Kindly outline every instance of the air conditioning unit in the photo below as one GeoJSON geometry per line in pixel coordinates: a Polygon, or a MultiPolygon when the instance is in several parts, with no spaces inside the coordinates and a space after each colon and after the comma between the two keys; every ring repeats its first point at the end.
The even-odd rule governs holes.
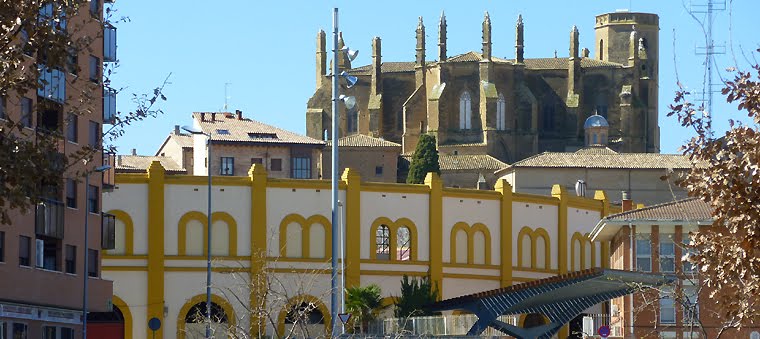
{"type": "Polygon", "coordinates": [[[41,239],[36,239],[36,267],[44,267],[44,241],[41,239]]]}

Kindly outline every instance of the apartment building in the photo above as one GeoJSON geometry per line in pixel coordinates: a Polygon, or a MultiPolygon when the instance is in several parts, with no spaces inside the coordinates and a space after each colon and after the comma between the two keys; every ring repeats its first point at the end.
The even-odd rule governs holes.
{"type": "MultiPolygon", "coordinates": [[[[590,235],[594,241],[610,242],[610,268],[670,274],[678,278],[677,283],[634,295],[612,299],[610,308],[612,337],[633,338],[714,338],[724,322],[713,312],[716,305],[710,301],[710,289],[701,285],[698,272],[695,266],[680,259],[689,252],[689,234],[711,227],[713,220],[710,206],[697,198],[688,198],[633,210],[632,200],[623,199],[623,212],[607,216],[600,221],[590,235]]],[[[750,326],[739,329],[729,329],[723,334],[738,338],[758,338],[760,328],[750,326]]]]}
{"type": "MultiPolygon", "coordinates": [[[[113,184],[104,181],[102,173],[91,173],[87,187],[83,177],[72,174],[76,171],[90,171],[103,163],[103,155],[97,154],[91,162],[66,172],[63,182],[53,185],[40,182],[45,192],[41,202],[29,212],[11,211],[11,224],[0,226],[0,338],[24,338],[64,339],[82,336],[84,283],[87,278],[87,305],[90,312],[111,312],[112,281],[101,279],[101,249],[113,247],[114,217],[101,215],[101,194],[113,184]],[[85,243],[84,222],[89,226],[85,243]]],[[[76,14],[67,16],[58,6],[67,6],[54,1],[45,1],[40,4],[37,25],[49,25],[55,34],[65,34],[78,41],[90,41],[86,47],[71,50],[64,66],[50,58],[45,47],[36,47],[24,52],[25,63],[39,70],[38,88],[25,93],[10,92],[0,100],[0,125],[12,120],[23,125],[17,134],[30,138],[57,133],[61,136],[58,145],[59,155],[70,155],[88,146],[101,150],[103,124],[111,123],[115,109],[115,91],[105,87],[103,81],[104,62],[116,62],[116,31],[103,16],[103,1],[91,0],[83,3],[76,14]],[[77,114],[72,112],[91,112],[86,114],[77,114]]],[[[24,44],[35,38],[23,31],[18,42],[24,44]]]]}

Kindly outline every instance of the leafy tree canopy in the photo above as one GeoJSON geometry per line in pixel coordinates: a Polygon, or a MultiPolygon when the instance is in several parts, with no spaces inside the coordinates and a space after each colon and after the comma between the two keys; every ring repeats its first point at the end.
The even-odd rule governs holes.
{"type": "Polygon", "coordinates": [[[439,156],[436,146],[436,140],[434,136],[426,134],[420,135],[420,137],[411,161],[409,172],[407,178],[407,183],[414,184],[423,184],[427,173],[432,172],[436,173],[440,175],[439,156]]]}
{"type": "Polygon", "coordinates": [[[433,315],[437,314],[428,310],[426,306],[438,301],[438,290],[433,285],[429,276],[418,279],[404,275],[401,282],[401,295],[395,298],[395,306],[394,315],[398,318],[405,318],[413,316],[425,316],[433,315]]]}

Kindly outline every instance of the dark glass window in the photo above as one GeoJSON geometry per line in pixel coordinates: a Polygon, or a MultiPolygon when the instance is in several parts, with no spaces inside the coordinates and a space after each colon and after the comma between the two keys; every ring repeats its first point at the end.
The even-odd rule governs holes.
{"type": "Polygon", "coordinates": [[[282,159],[274,158],[272,159],[271,160],[271,168],[269,168],[273,171],[281,171],[282,169],[282,159]]]}
{"type": "Polygon", "coordinates": [[[7,118],[6,107],[6,99],[4,96],[0,96],[0,119],[5,119],[7,118]]]}
{"type": "Polygon", "coordinates": [[[26,97],[22,97],[20,101],[21,111],[21,124],[25,127],[32,127],[32,99],[26,97]]]}
{"type": "Polygon", "coordinates": [[[91,15],[95,16],[96,18],[100,18],[100,1],[98,0],[90,0],[90,11],[91,15]]]}
{"type": "Polygon", "coordinates": [[[375,171],[375,175],[378,176],[382,176],[383,174],[383,166],[376,166],[375,171]]]}
{"type": "Polygon", "coordinates": [[[72,208],[77,208],[77,184],[76,180],[72,179],[66,179],[66,206],[72,208]]]}
{"type": "Polygon", "coordinates": [[[92,147],[96,148],[100,148],[100,142],[101,138],[100,125],[99,123],[94,121],[90,121],[89,124],[89,145],[92,147]]]}
{"type": "Polygon", "coordinates": [[[397,231],[396,237],[397,247],[396,260],[403,261],[407,261],[411,260],[411,233],[408,227],[400,227],[397,231]]]}
{"type": "Polygon", "coordinates": [[[254,164],[263,164],[263,159],[261,158],[251,158],[251,162],[252,166],[254,164]]]}
{"type": "Polygon", "coordinates": [[[99,82],[100,80],[100,69],[101,63],[99,58],[95,56],[91,55],[90,54],[89,61],[89,79],[94,82],[99,82]]]}
{"type": "Polygon", "coordinates": [[[68,273],[75,274],[76,272],[76,246],[70,245],[66,245],[65,268],[65,272],[68,273]]]}
{"type": "Polygon", "coordinates": [[[88,188],[88,211],[91,213],[98,213],[99,209],[99,187],[94,185],[90,185],[88,188]]]}
{"type": "Polygon", "coordinates": [[[31,242],[31,238],[26,236],[19,236],[19,265],[24,266],[30,266],[30,258],[31,254],[30,250],[31,242]]]}
{"type": "Polygon", "coordinates": [[[28,333],[28,327],[26,324],[20,323],[13,323],[12,331],[11,336],[12,339],[27,339],[28,333]]]}
{"type": "Polygon", "coordinates": [[[5,262],[5,256],[4,258],[5,250],[5,232],[0,232],[0,262],[5,262]]]}
{"type": "Polygon", "coordinates": [[[93,249],[88,249],[88,276],[91,277],[96,277],[98,276],[97,271],[98,273],[98,251],[93,249]]]}
{"type": "Polygon", "coordinates": [[[291,162],[292,178],[301,179],[311,179],[311,158],[307,157],[292,157],[291,162]]]}
{"type": "Polygon", "coordinates": [[[555,109],[554,104],[550,103],[543,106],[543,126],[545,130],[553,130],[555,127],[555,109]]]}
{"type": "Polygon", "coordinates": [[[67,135],[67,140],[71,141],[72,142],[78,142],[78,118],[77,114],[69,113],[67,120],[67,129],[66,127],[67,135]]]}
{"type": "Polygon", "coordinates": [[[220,173],[221,175],[230,176],[234,175],[234,158],[232,157],[221,157],[221,162],[220,173]]]}

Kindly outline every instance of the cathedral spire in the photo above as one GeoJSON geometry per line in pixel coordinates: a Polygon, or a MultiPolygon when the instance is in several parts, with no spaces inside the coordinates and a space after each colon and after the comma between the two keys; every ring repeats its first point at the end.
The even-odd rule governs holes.
{"type": "Polygon", "coordinates": [[[439,23],[439,35],[438,48],[439,46],[438,55],[439,61],[442,62],[446,61],[447,57],[447,25],[446,20],[445,13],[442,11],[439,23]]]}
{"type": "Polygon", "coordinates": [[[523,21],[521,13],[518,17],[516,27],[516,63],[524,63],[524,26],[523,21]]]}
{"type": "Polygon", "coordinates": [[[326,63],[327,59],[326,52],[326,39],[324,30],[320,29],[317,35],[316,44],[317,42],[316,59],[316,87],[319,88],[324,84],[326,80],[325,76],[327,67],[326,63]]]}
{"type": "Polygon", "coordinates": [[[416,31],[416,53],[415,70],[415,74],[416,86],[419,87],[424,84],[425,70],[425,28],[423,23],[423,19],[420,15],[416,31]]]}
{"type": "Polygon", "coordinates": [[[492,52],[491,29],[492,31],[490,18],[488,13],[486,10],[485,14],[484,19],[482,26],[482,40],[483,48],[482,46],[483,59],[489,61],[491,60],[492,52]]]}
{"type": "Polygon", "coordinates": [[[570,49],[569,53],[570,59],[575,59],[579,57],[579,31],[577,27],[578,26],[573,25],[570,36],[570,49]]]}

